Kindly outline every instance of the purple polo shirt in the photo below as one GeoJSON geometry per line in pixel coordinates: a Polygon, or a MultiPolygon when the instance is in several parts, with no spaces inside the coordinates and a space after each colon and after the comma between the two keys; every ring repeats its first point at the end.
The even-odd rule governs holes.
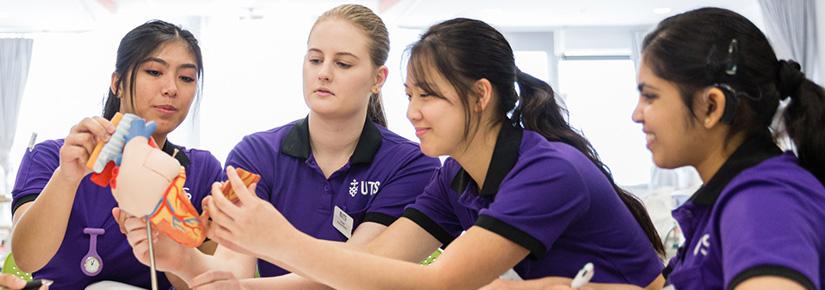
{"type": "Polygon", "coordinates": [[[645,287],[656,278],[663,266],[642,229],[616,193],[605,175],[584,155],[575,148],[560,142],[550,142],[536,132],[503,125],[497,140],[484,184],[480,189],[454,159],[448,159],[421,196],[405,212],[404,217],[409,218],[446,245],[458,236],[462,231],[474,226],[482,227],[516,243],[529,250],[529,255],[515,266],[514,270],[525,280],[549,276],[573,277],[583,265],[591,261],[595,267],[594,282],[611,283],[629,283],[645,287]]]}
{"type": "MultiPolygon", "coordinates": [[[[332,226],[333,209],[337,206],[353,218],[353,229],[363,222],[373,222],[389,225],[402,215],[404,207],[414,201],[432,177],[439,164],[437,159],[426,157],[421,153],[417,144],[401,137],[381,126],[366,121],[351,159],[327,179],[313,157],[309,139],[308,119],[302,119],[281,127],[247,136],[228,154],[226,165],[239,167],[260,175],[261,179],[256,189],[258,196],[269,201],[299,230],[316,238],[337,241],[345,241],[346,237],[332,226]]],[[[259,259],[258,265],[261,277],[279,276],[289,272],[259,259]]]]}
{"type": "Polygon", "coordinates": [[[812,174],[801,167],[792,152],[783,153],[769,138],[754,138],[741,145],[712,178],[683,205],[672,212],[686,238],[686,242],[664,271],[668,283],[678,289],[732,289],[749,278],[766,275],[777,276],[793,280],[809,289],[821,289],[825,271],[825,188],[812,174]]]}
{"type": "MultiPolygon", "coordinates": [[[[36,278],[43,278],[56,281],[49,289],[82,289],[95,282],[107,280],[125,283],[145,288],[150,288],[149,268],[140,263],[134,256],[131,248],[112,216],[111,209],[117,205],[110,188],[99,187],[89,180],[90,176],[85,176],[79,185],[74,201],[64,237],[60,247],[54,257],[41,269],[32,274],[36,278]],[[81,270],[81,259],[88,253],[90,245],[90,235],[83,233],[85,227],[104,228],[105,234],[97,237],[97,253],[101,256],[103,267],[100,273],[92,277],[85,275],[81,270]]],[[[45,187],[59,163],[59,150],[63,143],[63,139],[46,141],[36,145],[32,151],[26,152],[21,163],[12,193],[13,197],[12,213],[21,205],[35,200],[45,187]]],[[[223,180],[220,162],[207,151],[188,149],[174,145],[167,141],[162,150],[171,155],[175,148],[179,150],[175,158],[185,167],[187,177],[184,186],[191,195],[191,202],[201,212],[201,200],[210,192],[212,182],[223,180]]],[[[162,272],[158,272],[158,284],[161,289],[167,289],[171,286],[162,272]]]]}

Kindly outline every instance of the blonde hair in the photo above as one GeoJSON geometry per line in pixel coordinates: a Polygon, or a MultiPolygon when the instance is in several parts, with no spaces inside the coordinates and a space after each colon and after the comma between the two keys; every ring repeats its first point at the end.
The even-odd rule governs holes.
{"type": "MultiPolygon", "coordinates": [[[[386,63],[390,46],[389,42],[388,31],[382,19],[370,9],[364,6],[356,4],[344,4],[331,9],[325,12],[317,19],[312,28],[312,31],[322,21],[333,19],[337,19],[346,20],[362,30],[366,35],[369,41],[368,45],[368,49],[371,61],[376,67],[382,66],[386,63]]],[[[370,95],[368,111],[367,115],[368,119],[374,122],[386,127],[386,119],[383,108],[380,92],[370,95]]]]}

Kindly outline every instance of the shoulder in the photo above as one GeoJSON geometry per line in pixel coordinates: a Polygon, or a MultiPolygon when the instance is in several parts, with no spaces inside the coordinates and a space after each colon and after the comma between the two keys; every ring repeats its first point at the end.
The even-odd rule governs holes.
{"type": "Polygon", "coordinates": [[[762,218],[772,216],[778,219],[782,219],[801,214],[806,216],[805,220],[825,220],[825,187],[809,172],[800,166],[796,158],[790,152],[766,160],[757,165],[743,171],[732,180],[722,191],[714,207],[717,217],[724,219],[745,220],[753,219],[752,213],[759,212],[762,218]]]}
{"type": "Polygon", "coordinates": [[[64,139],[55,139],[53,140],[46,140],[35,145],[29,150],[28,148],[25,153],[22,162],[46,162],[53,161],[56,168],[59,161],[60,149],[64,143],[64,139]]]}
{"type": "Polygon", "coordinates": [[[812,198],[825,199],[825,187],[818,181],[814,175],[799,165],[798,159],[789,151],[781,155],[770,158],[754,166],[743,171],[735,177],[722,192],[721,197],[726,198],[754,198],[766,194],[782,194],[790,197],[807,199],[812,198]],[[742,191],[749,195],[741,195],[742,191]]]}
{"type": "Polygon", "coordinates": [[[375,125],[381,135],[381,144],[376,156],[377,160],[382,163],[390,162],[399,166],[397,167],[404,167],[412,163],[437,167],[440,163],[437,158],[428,157],[422,153],[418,144],[395,133],[384,127],[379,125],[375,125]]]}
{"type": "Polygon", "coordinates": [[[256,132],[245,136],[240,143],[249,143],[253,144],[264,143],[270,143],[280,145],[280,141],[295,127],[295,121],[288,124],[270,129],[263,131],[256,132]]]}
{"type": "Polygon", "coordinates": [[[577,149],[563,142],[551,141],[546,140],[544,137],[533,131],[526,130],[519,151],[519,158],[514,169],[523,170],[535,170],[547,173],[554,172],[565,173],[570,176],[580,176],[592,173],[593,170],[599,171],[588,158],[581,152],[577,149]]]}
{"type": "Polygon", "coordinates": [[[35,145],[33,147],[29,152],[36,153],[46,153],[46,154],[54,152],[59,152],[60,148],[64,145],[64,139],[53,139],[51,140],[46,140],[35,145]]]}
{"type": "Polygon", "coordinates": [[[288,124],[267,130],[253,133],[245,136],[242,139],[235,147],[232,151],[237,153],[242,152],[246,154],[259,152],[263,150],[266,151],[279,151],[282,141],[295,126],[296,121],[295,121],[288,124]]]}
{"type": "Polygon", "coordinates": [[[390,148],[395,151],[398,150],[406,152],[420,153],[419,144],[412,141],[401,136],[385,127],[376,124],[375,126],[378,130],[381,135],[382,139],[382,147],[390,148]]]}
{"type": "Polygon", "coordinates": [[[182,149],[193,164],[197,164],[197,166],[208,167],[221,167],[221,163],[210,151],[201,149],[189,148],[184,148],[182,149]]]}

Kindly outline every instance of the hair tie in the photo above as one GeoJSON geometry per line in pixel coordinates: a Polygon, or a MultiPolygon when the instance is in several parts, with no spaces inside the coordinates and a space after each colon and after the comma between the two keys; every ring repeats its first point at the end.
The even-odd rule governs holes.
{"type": "Polygon", "coordinates": [[[794,97],[797,93],[801,85],[806,79],[805,75],[801,70],[801,66],[796,62],[792,60],[779,60],[778,82],[777,85],[781,101],[789,97],[794,97]]]}

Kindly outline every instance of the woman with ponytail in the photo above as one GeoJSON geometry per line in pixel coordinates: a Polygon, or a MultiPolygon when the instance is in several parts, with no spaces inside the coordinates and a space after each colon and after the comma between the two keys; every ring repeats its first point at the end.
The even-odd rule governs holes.
{"type": "Polygon", "coordinates": [[[664,272],[668,284],[678,289],[822,289],[825,278],[825,189],[825,93],[821,87],[806,79],[797,63],[790,60],[778,60],[767,38],[752,22],[731,10],[704,7],[665,19],[643,41],[641,66],[638,78],[640,97],[632,118],[642,125],[655,163],[664,168],[694,166],[705,183],[686,203],[673,212],[687,240],[664,272]],[[781,99],[790,103],[780,117],[794,150],[782,151],[773,139],[784,132],[771,127],[781,99]]]}
{"type": "MultiPolygon", "coordinates": [[[[252,191],[271,207],[277,208],[302,232],[319,239],[345,242],[356,245],[370,241],[402,215],[404,207],[415,200],[439,165],[438,160],[423,155],[414,143],[388,130],[380,100],[380,92],[388,72],[385,63],[389,50],[388,32],[382,20],[367,7],[347,4],[328,10],[317,19],[309,34],[303,65],[304,100],[309,108],[308,117],[279,127],[247,136],[229,153],[226,163],[227,171],[235,172],[232,168],[241,168],[259,175],[261,179],[252,191]]],[[[205,272],[225,274],[218,282],[230,289],[238,289],[237,279],[253,277],[256,273],[277,281],[298,279],[297,275],[288,275],[289,269],[274,264],[251,252],[237,252],[226,249],[233,244],[224,241],[218,247],[214,256],[208,256],[173,243],[162,244],[154,249],[159,268],[175,273],[191,284],[194,277],[205,272]]],[[[144,223],[138,219],[129,219],[125,223],[136,256],[145,262],[148,255],[144,223]]],[[[277,229],[264,229],[260,234],[275,233],[277,229]]],[[[257,284],[269,279],[256,279],[257,284]]]]}
{"type": "MultiPolygon", "coordinates": [[[[415,128],[424,155],[449,157],[415,202],[406,208],[404,215],[374,240],[360,247],[350,247],[313,238],[301,232],[277,210],[238,185],[242,204],[235,205],[216,195],[207,203],[215,225],[209,237],[235,251],[251,253],[317,282],[316,286],[343,289],[479,289],[507,272],[525,279],[549,276],[568,277],[566,283],[589,261],[596,266],[594,281],[605,283],[625,283],[645,287],[661,287],[660,273],[663,265],[655,251],[661,248],[648,219],[638,202],[618,191],[607,170],[586,140],[569,127],[549,85],[516,69],[512,49],[501,33],[483,22],[469,19],[454,19],[433,26],[411,47],[405,86],[410,100],[407,116],[415,128]],[[425,267],[417,264],[439,247],[447,248],[435,262],[425,267]]],[[[215,275],[201,275],[193,283],[206,289],[220,288],[215,275]]],[[[240,184],[233,171],[227,174],[234,184],[240,184]]]]}

